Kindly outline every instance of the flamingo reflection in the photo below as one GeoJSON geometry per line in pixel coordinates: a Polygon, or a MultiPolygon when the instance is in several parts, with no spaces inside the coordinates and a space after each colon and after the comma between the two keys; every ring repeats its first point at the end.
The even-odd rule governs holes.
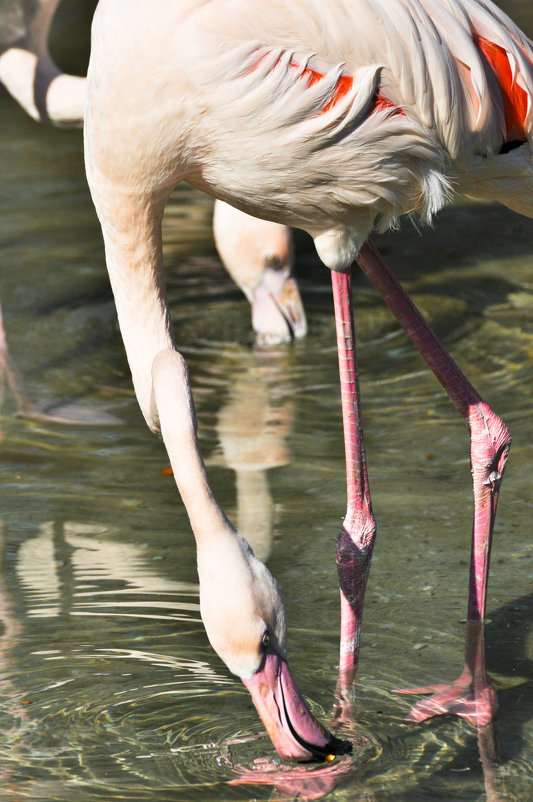
{"type": "Polygon", "coordinates": [[[235,472],[236,492],[236,522],[238,531],[242,532],[260,560],[267,561],[270,555],[277,512],[269,486],[268,472],[289,462],[286,440],[292,428],[293,416],[292,386],[281,355],[277,352],[258,350],[249,355],[245,363],[245,352],[237,353],[234,369],[230,373],[229,398],[218,410],[216,428],[220,449],[208,459],[208,465],[223,465],[235,472]]]}

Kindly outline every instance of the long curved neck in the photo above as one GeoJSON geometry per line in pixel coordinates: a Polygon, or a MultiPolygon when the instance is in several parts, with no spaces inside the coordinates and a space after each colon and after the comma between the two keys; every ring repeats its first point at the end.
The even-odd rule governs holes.
{"type": "MultiPolygon", "coordinates": [[[[166,195],[157,203],[152,197],[123,190],[119,183],[103,177],[88,155],[86,145],[86,168],[92,195],[102,227],[108,271],[116,306],[120,328],[138,402],[147,423],[152,431],[159,433],[157,410],[152,403],[152,368],[158,352],[174,348],[173,332],[167,303],[163,267],[161,221],[166,195]]],[[[91,125],[85,127],[86,138],[91,125]]],[[[157,379],[164,381],[158,371],[157,379]]],[[[114,167],[106,165],[111,173],[114,167]]]]}
{"type": "Polygon", "coordinates": [[[178,351],[167,349],[158,353],[154,360],[152,368],[152,416],[158,417],[160,430],[169,456],[177,486],[185,505],[198,546],[220,533],[235,534],[235,530],[218,504],[211,489],[197,439],[197,427],[186,362],[178,351]]]}

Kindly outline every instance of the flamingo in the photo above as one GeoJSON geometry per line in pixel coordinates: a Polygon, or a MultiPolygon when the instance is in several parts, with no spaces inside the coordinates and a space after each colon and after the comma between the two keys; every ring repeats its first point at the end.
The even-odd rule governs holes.
{"type": "Polygon", "coordinates": [[[36,121],[45,122],[62,127],[82,127],[85,90],[85,78],[63,73],[51,58],[48,48],[48,37],[53,18],[60,0],[16,0],[0,10],[0,20],[2,31],[0,39],[0,81],[24,110],[36,121]]]}
{"type": "Polygon", "coordinates": [[[293,253],[291,232],[287,226],[251,216],[220,200],[215,200],[213,218],[213,230],[215,242],[219,255],[227,271],[250,302],[252,313],[252,325],[259,345],[271,345],[305,337],[307,330],[306,317],[297,284],[293,277],[293,253]]]}
{"type": "MultiPolygon", "coordinates": [[[[224,265],[251,304],[253,328],[260,344],[282,343],[305,336],[307,327],[304,309],[293,273],[291,235],[286,227],[274,222],[259,221],[220,202],[215,202],[213,227],[216,245],[224,265]]],[[[29,116],[38,121],[65,128],[82,126],[86,78],[63,73],[53,61],[48,48],[49,31],[60,0],[16,0],[0,10],[0,81],[29,116]]],[[[42,413],[27,398],[9,352],[0,308],[0,367],[6,372],[9,385],[16,399],[18,412],[24,416],[43,417],[42,413]]]]}
{"type": "MultiPolygon", "coordinates": [[[[297,0],[290,4],[267,0],[259,6],[251,0],[184,0],[101,0],[94,19],[85,122],[85,153],[88,181],[104,236],[106,260],[135,391],[148,427],[162,436],[176,471],[194,458],[177,443],[166,420],[179,427],[179,393],[188,381],[178,361],[165,293],[161,246],[161,216],[172,189],[181,179],[254,216],[305,229],[313,237],[319,257],[332,274],[347,471],[347,511],[336,545],[341,595],[340,699],[348,697],[358,663],[363,602],[376,535],[363,442],[351,294],[351,265],[355,260],[401,323],[463,417],[470,432],[474,508],[464,673],[454,683],[418,689],[431,695],[411,710],[415,721],[437,713],[454,712],[480,724],[491,719],[497,703],[479,662],[486,605],[488,568],[497,500],[511,441],[507,427],[464,376],[368,239],[372,231],[390,229],[405,214],[428,220],[457,193],[501,203],[533,217],[533,44],[491,0],[297,0]]],[[[245,681],[281,755],[289,754],[263,708],[264,696],[275,692],[284,676],[271,657],[272,644],[284,655],[278,604],[272,613],[272,585],[237,533],[218,538],[220,519],[209,512],[209,493],[197,494],[186,485],[187,467],[177,484],[190,511],[198,543],[203,616],[209,639],[230,670],[245,681]],[[199,537],[197,518],[206,526],[199,537]]],[[[311,724],[304,739],[312,752],[311,724]]]]}

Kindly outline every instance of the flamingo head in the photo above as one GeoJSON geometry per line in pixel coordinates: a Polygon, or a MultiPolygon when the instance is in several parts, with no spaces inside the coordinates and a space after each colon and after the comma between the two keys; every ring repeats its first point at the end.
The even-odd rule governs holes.
{"type": "Polygon", "coordinates": [[[211,645],[232,672],[241,678],[251,695],[256,708],[277,751],[284,759],[300,761],[322,760],[351,751],[350,744],[337,739],[316,720],[310,712],[291,675],[286,656],[286,626],[283,602],[276,582],[264,564],[257,559],[246,541],[237,532],[227,530],[227,536],[217,538],[216,545],[212,540],[208,551],[198,550],[201,614],[211,645]]]}
{"type": "Polygon", "coordinates": [[[214,233],[218,252],[228,272],[250,302],[252,309],[252,325],[260,344],[276,344],[305,336],[307,329],[305,314],[297,284],[292,274],[292,242],[290,230],[285,226],[251,217],[217,200],[214,217],[214,233]]]}

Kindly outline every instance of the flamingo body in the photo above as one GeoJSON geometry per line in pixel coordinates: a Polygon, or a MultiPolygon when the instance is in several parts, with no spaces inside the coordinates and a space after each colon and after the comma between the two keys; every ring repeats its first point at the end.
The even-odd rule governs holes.
{"type": "MultiPolygon", "coordinates": [[[[306,229],[316,240],[319,254],[329,267],[341,269],[351,262],[377,221],[379,230],[395,224],[400,215],[417,213],[428,219],[458,190],[482,198],[498,198],[523,211],[530,207],[532,171],[529,146],[501,153],[503,146],[532,139],[531,109],[524,100],[533,94],[533,50],[528,40],[497,7],[472,0],[368,2],[361,0],[335,0],[326,6],[309,0],[292,3],[290,9],[273,2],[266,4],[258,21],[253,4],[244,0],[181,3],[155,12],[149,0],[138,0],[118,49],[106,35],[94,37],[92,92],[100,104],[89,103],[88,124],[98,130],[99,147],[88,149],[88,176],[101,175],[134,193],[145,193],[147,186],[160,193],[182,178],[250,213],[306,229]],[[136,127],[141,129],[129,146],[125,136],[123,152],[110,168],[113,135],[136,127]],[[135,97],[124,98],[121,87],[126,72],[137,88],[135,97]],[[513,91],[509,93],[501,63],[505,59],[514,76],[513,91]],[[521,198],[509,198],[509,181],[521,186],[521,198]],[[150,103],[153,112],[148,123],[138,113],[150,103]],[[106,72],[106,88],[102,91],[100,65],[106,72]],[[134,64],[130,58],[133,47],[141,48],[134,64]],[[162,17],[169,35],[161,36],[162,17]],[[119,105],[121,120],[110,112],[119,105]],[[499,55],[491,61],[486,54],[494,51],[499,55]]],[[[117,30],[126,0],[103,1],[96,16],[95,31],[117,30]]]]}

